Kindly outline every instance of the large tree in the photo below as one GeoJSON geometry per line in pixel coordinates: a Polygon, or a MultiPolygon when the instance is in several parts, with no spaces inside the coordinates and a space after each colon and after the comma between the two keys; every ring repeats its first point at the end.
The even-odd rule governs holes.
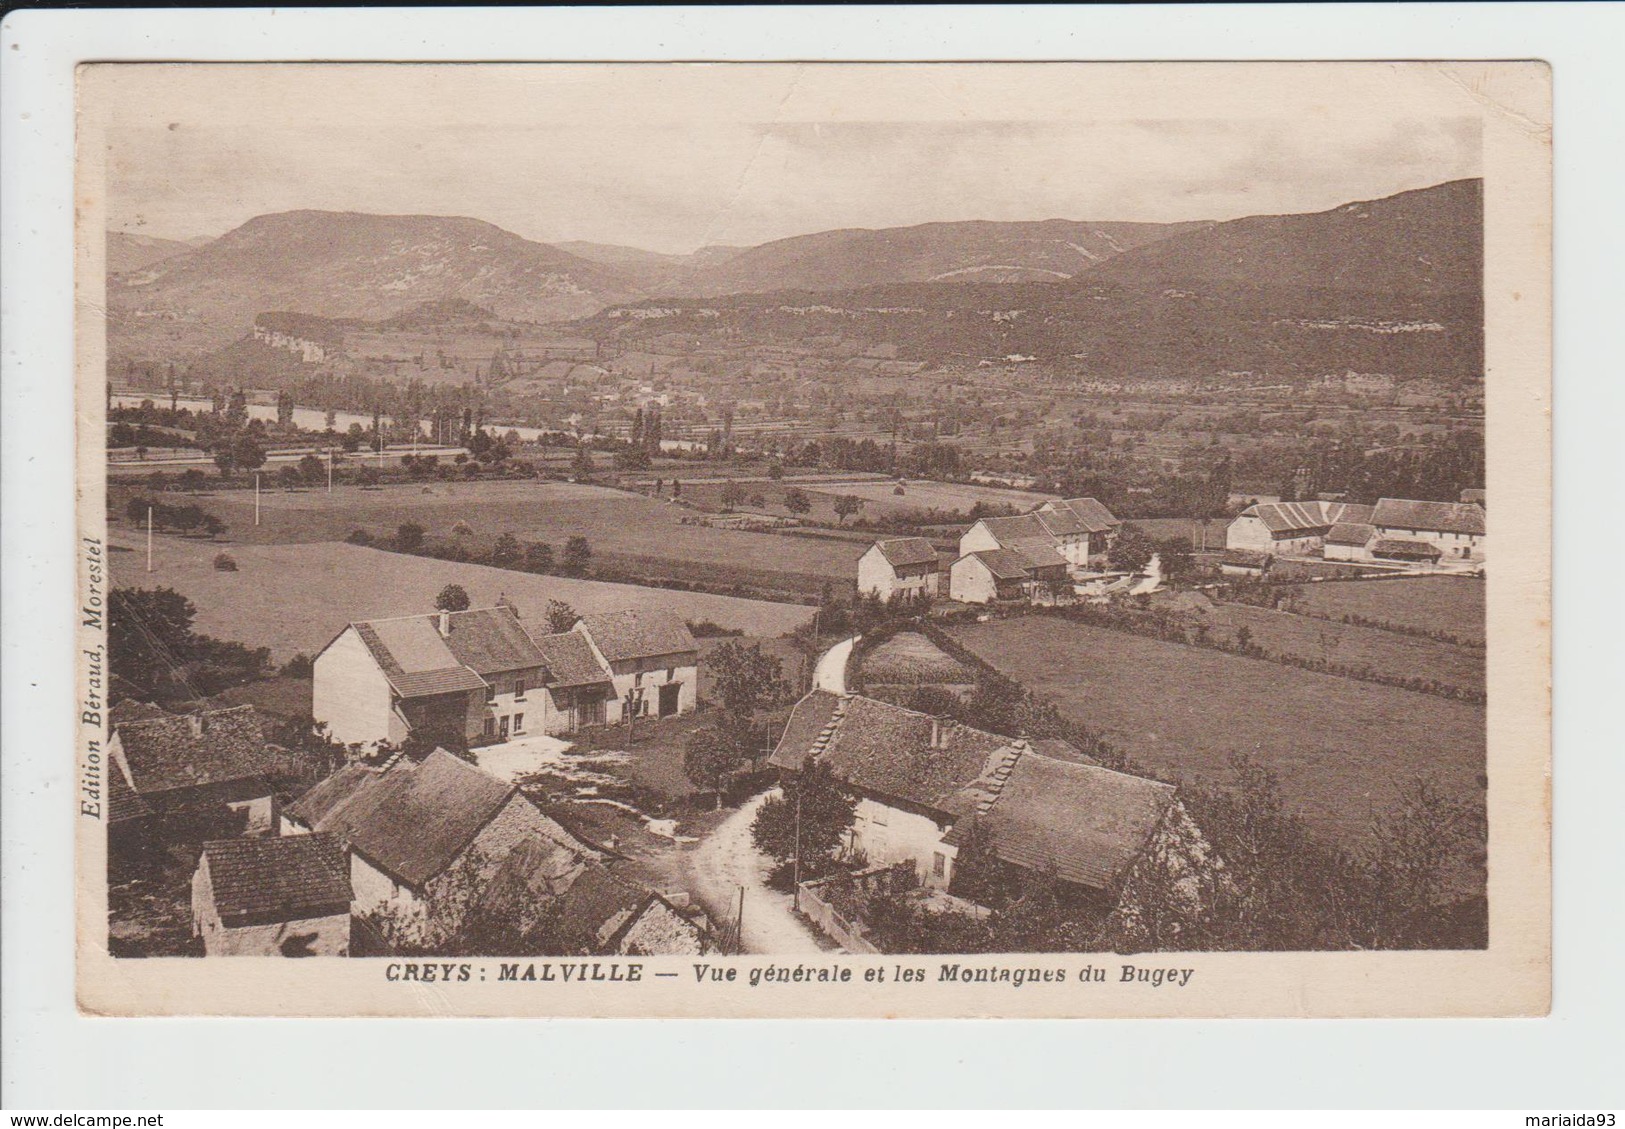
{"type": "Polygon", "coordinates": [[[568,603],[557,599],[550,599],[546,605],[545,616],[549,633],[560,634],[571,630],[580,618],[575,609],[568,603]]]}
{"type": "Polygon", "coordinates": [[[747,645],[733,639],[712,651],[705,659],[713,680],[711,694],[737,722],[744,724],[752,722],[757,711],[779,703],[791,690],[784,678],[781,660],[763,652],[759,643],[747,645]]]}
{"type": "Polygon", "coordinates": [[[715,793],[717,809],[721,808],[723,795],[729,783],[751,755],[750,738],[744,727],[723,722],[695,730],[685,739],[683,762],[684,773],[698,790],[715,793]]]}
{"type": "Polygon", "coordinates": [[[752,841],[760,849],[781,863],[789,862],[799,854],[803,877],[824,872],[841,847],[855,820],[857,799],[847,792],[826,766],[814,762],[785,782],[780,795],[770,797],[760,808],[751,828],[752,841]]]}
{"type": "Polygon", "coordinates": [[[470,606],[471,602],[468,593],[462,586],[452,583],[446,585],[436,597],[435,606],[438,610],[455,612],[466,611],[470,606]]]}

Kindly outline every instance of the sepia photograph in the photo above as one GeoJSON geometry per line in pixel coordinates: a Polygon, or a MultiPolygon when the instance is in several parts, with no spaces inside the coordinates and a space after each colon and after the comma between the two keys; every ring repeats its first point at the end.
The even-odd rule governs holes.
{"type": "Polygon", "coordinates": [[[1538,64],[94,64],[79,68],[80,679],[78,804],[81,1008],[105,1014],[715,1014],[756,988],[757,1014],[1537,1014],[1549,994],[1549,418],[1526,407],[1549,388],[1549,73],[1538,64]],[[1487,91],[1528,110],[1513,134],[1487,91]]]}

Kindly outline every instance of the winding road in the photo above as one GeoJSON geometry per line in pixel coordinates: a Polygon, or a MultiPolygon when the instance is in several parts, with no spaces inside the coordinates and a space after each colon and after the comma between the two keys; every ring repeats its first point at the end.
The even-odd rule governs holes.
{"type": "Polygon", "coordinates": [[[763,803],[778,791],[774,789],[755,796],[724,820],[715,831],[684,856],[689,886],[718,924],[731,923],[739,912],[741,887],[744,891],[742,943],[745,952],[764,954],[807,954],[825,951],[806,926],[793,913],[793,898],[772,889],[765,884],[772,862],[752,844],[750,827],[763,803]]]}

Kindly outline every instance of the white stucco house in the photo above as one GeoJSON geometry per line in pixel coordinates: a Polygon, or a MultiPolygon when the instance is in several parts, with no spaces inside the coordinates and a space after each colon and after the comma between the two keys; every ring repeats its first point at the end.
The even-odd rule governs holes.
{"type": "Polygon", "coordinates": [[[1309,556],[1320,552],[1334,526],[1370,522],[1372,507],[1358,504],[1313,500],[1315,501],[1259,503],[1248,507],[1229,524],[1226,533],[1226,548],[1280,556],[1309,556]]]}
{"type": "Polygon", "coordinates": [[[859,559],[857,569],[857,590],[860,596],[874,596],[884,601],[912,601],[938,595],[938,560],[936,551],[924,537],[908,537],[876,541],[859,559]]]}
{"type": "Polygon", "coordinates": [[[454,750],[536,734],[564,735],[584,727],[622,720],[629,690],[634,691],[641,717],[691,712],[698,704],[698,645],[681,619],[667,612],[612,612],[584,617],[568,632],[532,635],[513,608],[501,606],[358,622],[347,625],[317,656],[313,665],[313,716],[340,743],[366,749],[403,745],[410,737],[426,747],[441,745],[454,750]]]}
{"type": "Polygon", "coordinates": [[[865,697],[814,691],[797,703],[769,763],[791,777],[815,763],[826,766],[859,801],[846,849],[872,867],[912,863],[922,885],[951,892],[958,857],[974,835],[1003,865],[1051,874],[1111,900],[1131,870],[1166,834],[1188,839],[1190,831],[1174,786],[1102,768],[1059,741],[1038,742],[995,734],[865,697]]]}

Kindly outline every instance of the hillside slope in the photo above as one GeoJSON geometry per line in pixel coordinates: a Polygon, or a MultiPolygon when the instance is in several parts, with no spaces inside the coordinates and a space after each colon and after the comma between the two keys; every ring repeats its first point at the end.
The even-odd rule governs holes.
{"type": "Polygon", "coordinates": [[[109,280],[110,349],[136,357],[206,351],[241,337],[259,312],[279,310],[333,317],[384,318],[429,301],[460,298],[516,320],[547,321],[587,315],[609,303],[638,298],[639,290],[614,270],[477,220],[458,217],[395,216],[305,211],[260,216],[196,250],[109,280]]]}
{"type": "Polygon", "coordinates": [[[194,248],[186,242],[111,230],[106,233],[106,269],[110,274],[137,270],[165,259],[191,252],[194,248]]]}

